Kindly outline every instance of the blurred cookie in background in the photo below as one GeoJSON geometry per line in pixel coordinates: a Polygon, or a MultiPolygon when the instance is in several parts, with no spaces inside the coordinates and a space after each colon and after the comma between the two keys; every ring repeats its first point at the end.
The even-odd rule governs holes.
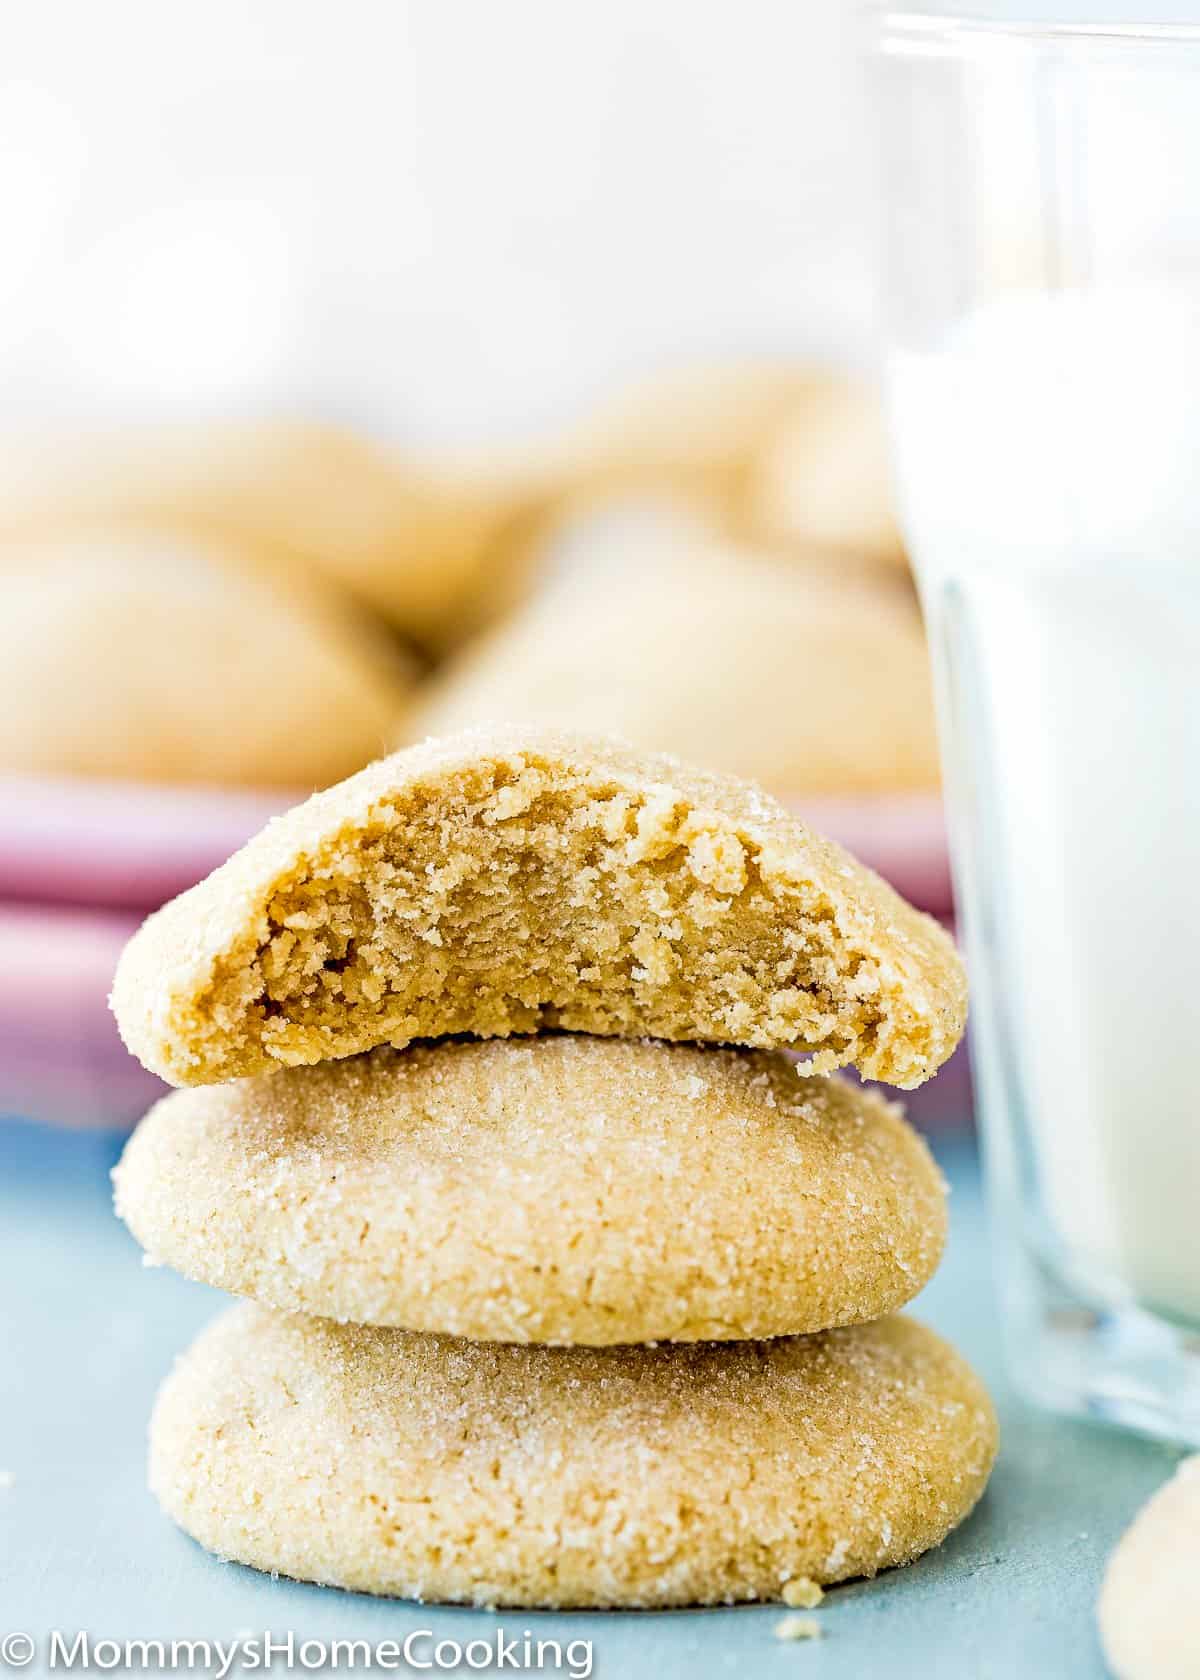
{"type": "Polygon", "coordinates": [[[217,542],[334,583],[383,616],[404,635],[432,651],[454,644],[494,616],[517,591],[510,570],[519,567],[526,549],[503,539],[548,497],[540,462],[493,473],[484,461],[436,466],[408,458],[349,429],[312,421],[271,418],[168,423],[83,437],[56,434],[40,438],[5,439],[0,450],[0,537],[101,526],[137,532],[165,532],[217,542]]]}
{"type": "Polygon", "coordinates": [[[571,423],[547,446],[542,476],[577,500],[656,489],[694,498],[718,512],[733,512],[748,492],[760,455],[809,395],[813,376],[803,364],[766,357],[668,368],[630,380],[571,423]]]}
{"type": "Polygon", "coordinates": [[[877,412],[868,390],[789,360],[761,358],[669,370],[635,379],[558,428],[490,448],[425,455],[385,444],[355,430],[321,421],[282,417],[177,421],[84,434],[56,433],[0,438],[0,539],[110,529],[196,538],[233,548],[347,591],[428,654],[439,657],[493,622],[520,600],[532,582],[542,537],[565,516],[624,494],[664,492],[687,498],[719,524],[841,554],[904,559],[890,515],[877,412]]]}
{"type": "Polygon", "coordinates": [[[872,382],[844,374],[809,370],[804,388],[764,444],[748,474],[741,520],[745,530],[770,544],[849,555],[890,568],[907,568],[907,556],[894,511],[882,401],[872,382]]]}
{"type": "Polygon", "coordinates": [[[763,357],[669,366],[627,378],[558,426],[496,446],[489,452],[443,460],[443,470],[477,493],[487,484],[507,517],[493,520],[486,560],[476,568],[476,589],[486,592],[462,621],[471,630],[500,617],[502,608],[514,606],[536,581],[549,542],[559,530],[622,498],[666,497],[713,525],[734,529],[744,523],[744,508],[755,484],[761,455],[810,395],[814,377],[806,365],[784,359],[763,357]]]}
{"type": "Polygon", "coordinates": [[[759,781],[779,794],[874,794],[936,787],[938,772],[928,661],[920,615],[908,590],[900,583],[844,576],[818,563],[807,567],[719,538],[694,514],[666,503],[621,504],[568,527],[550,547],[547,582],[522,610],[442,667],[409,717],[406,740],[501,720],[617,734],[639,747],[666,751],[759,781]]]}
{"type": "Polygon", "coordinates": [[[414,670],[409,657],[356,609],[330,591],[256,571],[234,552],[173,537],[81,532],[68,539],[6,543],[0,549],[0,769],[40,775],[76,775],[170,782],[310,788],[334,782],[380,754],[395,733],[409,698],[414,670]]]}

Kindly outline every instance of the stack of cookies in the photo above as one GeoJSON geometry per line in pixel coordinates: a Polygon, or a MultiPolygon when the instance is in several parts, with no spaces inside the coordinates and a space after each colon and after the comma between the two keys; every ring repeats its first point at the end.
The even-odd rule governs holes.
{"type": "Polygon", "coordinates": [[[945,1235],[944,1189],[926,1149],[889,1102],[829,1075],[843,1064],[900,1087],[920,1084],[950,1053],[962,1033],[966,988],[943,930],[754,788],[592,740],[493,730],[429,742],[385,760],[277,820],[214,875],[149,920],[122,958],[112,1000],[125,1039],[144,1062],[178,1086],[139,1127],[116,1174],[118,1209],[154,1259],[249,1299],[205,1331],[165,1384],[151,1426],[151,1486],[170,1516],[218,1555],[300,1578],[404,1597],[525,1606],[642,1606],[818,1596],[816,1586],[904,1562],[941,1540],[977,1501],[995,1453],[995,1419],[980,1383],[950,1347],[896,1311],[934,1272],[945,1235]]]}

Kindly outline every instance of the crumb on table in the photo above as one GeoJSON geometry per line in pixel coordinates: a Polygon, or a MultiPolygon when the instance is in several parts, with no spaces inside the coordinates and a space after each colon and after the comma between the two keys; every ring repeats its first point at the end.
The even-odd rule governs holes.
{"type": "Polygon", "coordinates": [[[773,1632],[776,1639],[787,1642],[817,1639],[823,1637],[823,1629],[818,1619],[812,1616],[788,1615],[776,1622],[773,1632]]]}

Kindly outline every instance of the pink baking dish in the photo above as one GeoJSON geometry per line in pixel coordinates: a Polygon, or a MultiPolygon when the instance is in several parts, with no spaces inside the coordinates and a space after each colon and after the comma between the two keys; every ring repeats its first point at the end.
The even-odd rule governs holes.
{"type": "MultiPolygon", "coordinates": [[[[163,1087],[125,1052],[106,1005],[119,948],[144,914],[208,873],[274,814],[300,796],[0,777],[0,1112],[75,1126],[128,1127],[163,1087]]],[[[914,902],[945,917],[951,909],[950,881],[940,803],[932,797],[871,801],[793,801],[795,809],[821,831],[839,839],[914,902]]],[[[938,1078],[908,1100],[911,1113],[931,1124],[963,1119],[970,1105],[964,1055],[960,1052],[938,1078]]]]}

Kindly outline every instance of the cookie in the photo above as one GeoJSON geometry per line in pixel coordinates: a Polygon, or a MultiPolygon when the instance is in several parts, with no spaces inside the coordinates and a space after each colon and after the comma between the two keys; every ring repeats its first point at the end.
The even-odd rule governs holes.
{"type": "Polygon", "coordinates": [[[413,667],[372,625],[330,593],[248,571],[238,556],[211,544],[93,531],[69,541],[21,542],[0,551],[0,768],[23,773],[81,775],[171,782],[312,788],[336,781],[371,759],[396,729],[410,697],[413,667]]]}
{"type": "Polygon", "coordinates": [[[336,425],[268,418],[168,425],[112,432],[103,437],[14,440],[0,473],[0,535],[69,534],[100,523],[133,533],[159,532],[231,546],[347,590],[421,644],[442,648],[477,628],[516,591],[522,550],[503,541],[510,526],[548,494],[539,476],[489,475],[481,463],[424,463],[336,425]]]}
{"type": "Polygon", "coordinates": [[[748,358],[725,362],[668,366],[640,375],[603,398],[541,447],[543,475],[557,480],[566,495],[576,500],[650,487],[695,495],[717,510],[730,509],[743,494],[762,450],[812,390],[814,374],[807,366],[776,358],[748,358]]]}
{"type": "Polygon", "coordinates": [[[866,1076],[904,1087],[919,1085],[946,1059],[962,1036],[966,1003],[965,975],[949,936],[872,874],[754,787],[589,738],[511,729],[432,740],[394,755],[277,819],[215,873],[147,920],[117,965],[112,1002],[125,1043],[145,1064],[174,1084],[203,1084],[456,1033],[490,1037],[555,1028],[613,1036],[707,1041],[811,1051],[814,1072],[854,1063],[866,1076]]]}
{"type": "Polygon", "coordinates": [[[1200,1572],[1200,1454],[1182,1461],[1175,1475],[1145,1505],[1119,1543],[1109,1563],[1101,1591],[1098,1610],[1101,1639],[1109,1667],[1118,1680],[1194,1680],[1200,1669],[1200,1600],[1195,1589],[1200,1572]]]}
{"type": "Polygon", "coordinates": [[[769,542],[841,552],[895,570],[907,566],[906,549],[895,518],[884,417],[879,394],[868,381],[832,372],[813,374],[808,388],[766,441],[750,471],[741,517],[747,529],[769,542]]]}
{"type": "Polygon", "coordinates": [[[876,795],[934,788],[940,777],[929,662],[920,615],[912,595],[892,585],[796,565],[744,546],[721,544],[703,532],[635,527],[631,542],[618,521],[612,534],[616,551],[589,555],[585,565],[567,568],[528,603],[444,666],[409,718],[410,740],[498,720],[584,731],[612,730],[641,748],[673,752],[719,770],[756,779],[780,795],[876,795]]]}
{"type": "Polygon", "coordinates": [[[413,1047],[170,1094],[141,1123],[114,1174],[117,1210],[152,1257],[196,1279],[267,1304],[352,1321],[496,1340],[586,1344],[767,1337],[871,1320],[908,1302],[932,1275],[944,1244],[946,1221],[943,1185],[929,1153],[893,1104],[835,1078],[802,1077],[783,1054],[564,1036],[413,1047]]]}
{"type": "Polygon", "coordinates": [[[996,1425],[987,1394],[961,1358],[921,1325],[900,1317],[804,1339],[603,1349],[519,1347],[361,1327],[241,1305],[219,1318],[179,1361],[160,1394],[150,1428],[150,1485],[162,1507],[184,1530],[220,1556],[293,1577],[400,1597],[531,1607],[664,1606],[777,1598],[791,1578],[832,1583],[906,1562],[945,1538],[982,1493],[996,1448],[996,1425]]]}

